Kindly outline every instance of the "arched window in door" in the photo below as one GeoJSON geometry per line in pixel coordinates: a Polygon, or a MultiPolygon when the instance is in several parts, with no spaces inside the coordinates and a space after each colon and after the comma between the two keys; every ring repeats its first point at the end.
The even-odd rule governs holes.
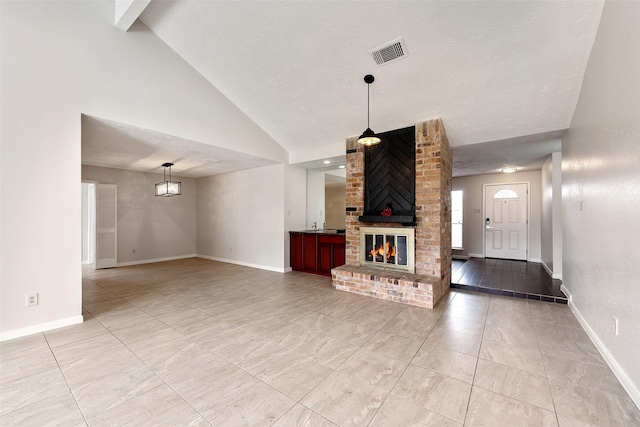
{"type": "Polygon", "coordinates": [[[495,199],[515,199],[519,198],[518,194],[514,191],[510,189],[502,189],[495,193],[496,194],[492,197],[495,199]]]}

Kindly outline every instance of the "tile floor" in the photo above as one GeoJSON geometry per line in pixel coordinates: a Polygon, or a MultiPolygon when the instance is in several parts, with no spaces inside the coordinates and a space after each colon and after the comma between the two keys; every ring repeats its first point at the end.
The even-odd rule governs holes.
{"type": "Polygon", "coordinates": [[[640,414],[566,305],[452,290],[434,310],[414,308],[333,290],[329,278],[299,273],[280,274],[194,258],[169,262],[85,273],[83,284],[85,323],[0,343],[0,426],[101,426],[105,425],[158,426],[214,425],[219,426],[554,426],[640,426],[640,414]]]}
{"type": "Polygon", "coordinates": [[[567,304],[568,300],[560,288],[561,280],[552,279],[541,264],[532,262],[484,258],[471,258],[467,260],[452,260],[452,288],[497,295],[508,296],[541,301],[567,304]]]}

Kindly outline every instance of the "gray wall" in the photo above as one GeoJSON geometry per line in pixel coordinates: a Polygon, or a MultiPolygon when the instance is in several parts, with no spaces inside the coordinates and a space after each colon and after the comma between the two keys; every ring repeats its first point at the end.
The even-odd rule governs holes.
{"type": "Polygon", "coordinates": [[[540,204],[540,170],[507,174],[494,174],[480,175],[452,178],[452,190],[463,190],[463,243],[464,251],[454,251],[454,255],[482,256],[483,252],[483,232],[484,228],[483,213],[483,184],[530,182],[530,240],[529,259],[536,262],[540,262],[541,255],[540,204]]]}
{"type": "Polygon", "coordinates": [[[265,167],[201,178],[197,180],[197,234],[196,245],[198,255],[217,260],[277,271],[285,271],[289,259],[285,260],[286,246],[289,242],[285,238],[285,192],[284,175],[287,166],[280,164],[265,167]]]}
{"type": "Polygon", "coordinates": [[[325,189],[325,207],[327,228],[334,229],[345,229],[346,219],[346,186],[337,185],[335,186],[327,186],[325,189]]]}
{"type": "Polygon", "coordinates": [[[196,255],[196,180],[173,175],[172,179],[182,182],[182,195],[174,197],[155,197],[155,183],[163,181],[163,175],[91,166],[82,166],[82,179],[86,181],[95,181],[100,183],[117,185],[117,260],[119,265],[145,261],[196,255]]]}
{"type": "Polygon", "coordinates": [[[640,36],[640,2],[606,1],[600,25],[586,71],[580,96],[569,131],[563,141],[563,259],[564,263],[563,282],[571,294],[573,309],[636,403],[640,405],[640,257],[638,246],[640,236],[640,36]],[[613,316],[619,319],[619,336],[613,334],[613,316]]]}

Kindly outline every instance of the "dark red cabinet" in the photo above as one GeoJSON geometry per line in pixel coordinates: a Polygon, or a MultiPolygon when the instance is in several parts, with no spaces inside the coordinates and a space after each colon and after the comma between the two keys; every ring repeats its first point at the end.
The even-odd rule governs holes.
{"type": "Polygon", "coordinates": [[[345,235],[327,234],[320,232],[290,232],[290,263],[292,270],[325,275],[330,276],[332,268],[345,264],[345,235]]]}

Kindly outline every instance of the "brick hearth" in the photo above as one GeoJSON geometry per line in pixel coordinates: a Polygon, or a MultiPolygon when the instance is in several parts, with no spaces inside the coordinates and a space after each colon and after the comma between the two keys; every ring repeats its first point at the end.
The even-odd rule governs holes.
{"type": "Polygon", "coordinates": [[[451,273],[451,191],[452,161],[451,152],[442,121],[438,118],[416,124],[416,196],[415,257],[416,275],[360,266],[360,226],[400,227],[402,224],[361,222],[357,219],[364,212],[364,146],[357,143],[357,138],[349,138],[346,142],[347,155],[346,224],[346,265],[332,270],[333,286],[337,289],[423,307],[433,308],[450,287],[451,273]]]}

